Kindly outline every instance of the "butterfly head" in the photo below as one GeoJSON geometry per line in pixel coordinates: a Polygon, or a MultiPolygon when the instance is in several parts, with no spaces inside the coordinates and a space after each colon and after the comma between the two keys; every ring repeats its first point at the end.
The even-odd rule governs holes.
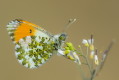
{"type": "Polygon", "coordinates": [[[65,42],[66,38],[67,38],[67,34],[66,33],[62,33],[61,35],[60,33],[59,39],[61,42],[65,42]]]}
{"type": "Polygon", "coordinates": [[[66,40],[67,36],[67,34],[66,33],[63,33],[55,35],[54,34],[53,38],[55,42],[55,48],[58,49],[62,48],[63,45],[66,40]]]}

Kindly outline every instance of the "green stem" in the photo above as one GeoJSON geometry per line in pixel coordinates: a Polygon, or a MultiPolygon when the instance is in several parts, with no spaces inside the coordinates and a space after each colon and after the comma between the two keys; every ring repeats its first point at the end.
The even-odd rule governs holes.
{"type": "Polygon", "coordinates": [[[87,52],[86,57],[88,57],[88,46],[87,48],[87,52]]]}
{"type": "Polygon", "coordinates": [[[92,69],[87,57],[83,55],[83,56],[85,59],[89,69],[89,70],[92,75],[92,69]]]}
{"type": "Polygon", "coordinates": [[[81,67],[82,66],[78,64],[78,67],[81,74],[83,80],[87,80],[86,79],[84,75],[84,72],[81,67]]]}

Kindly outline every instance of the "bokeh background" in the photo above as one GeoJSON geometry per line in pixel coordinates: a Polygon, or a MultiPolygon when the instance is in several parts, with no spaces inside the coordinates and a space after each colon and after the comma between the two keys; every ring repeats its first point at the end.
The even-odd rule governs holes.
{"type": "Polygon", "coordinates": [[[22,66],[17,62],[14,52],[14,45],[10,39],[6,30],[6,24],[10,21],[18,18],[29,21],[38,25],[45,28],[45,29],[54,34],[56,34],[61,33],[68,20],[71,18],[76,18],[77,20],[68,30],[67,32],[69,36],[67,40],[68,41],[72,42],[76,46],[78,45],[76,44],[81,44],[82,39],[86,38],[86,39],[90,38],[90,34],[94,34],[95,42],[96,47],[100,50],[105,50],[108,45],[111,41],[113,39],[115,40],[115,44],[111,50],[105,65],[102,71],[99,75],[95,80],[119,80],[119,1],[117,0],[0,0],[0,80],[81,80],[80,72],[78,70],[77,64],[60,56],[55,55],[45,64],[37,69],[30,70],[22,66]]]}

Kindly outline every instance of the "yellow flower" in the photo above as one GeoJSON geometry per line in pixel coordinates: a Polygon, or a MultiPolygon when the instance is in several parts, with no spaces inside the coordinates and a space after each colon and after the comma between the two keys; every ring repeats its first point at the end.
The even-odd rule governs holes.
{"type": "Polygon", "coordinates": [[[80,47],[82,46],[78,45],[79,48],[82,48],[80,47]]]}
{"type": "Polygon", "coordinates": [[[92,43],[90,46],[90,50],[94,51],[92,50],[94,50],[94,45],[92,43]]]}
{"type": "Polygon", "coordinates": [[[65,47],[66,50],[69,50],[69,47],[65,47]]]}
{"type": "Polygon", "coordinates": [[[67,56],[70,60],[74,60],[74,57],[70,56],[72,55],[67,55],[67,56]]]}
{"type": "Polygon", "coordinates": [[[90,38],[92,39],[88,39],[88,42],[90,46],[90,50],[94,50],[94,44],[93,46],[94,40],[95,39],[90,38]]]}
{"type": "Polygon", "coordinates": [[[65,54],[69,54],[70,52],[70,50],[65,50],[65,54]]]}
{"type": "Polygon", "coordinates": [[[67,42],[66,45],[71,47],[72,46],[73,46],[71,42],[67,42]]]}

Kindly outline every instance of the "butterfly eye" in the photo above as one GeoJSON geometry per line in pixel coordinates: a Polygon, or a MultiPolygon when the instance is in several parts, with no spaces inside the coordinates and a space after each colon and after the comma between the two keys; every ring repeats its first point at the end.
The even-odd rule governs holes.
{"type": "Polygon", "coordinates": [[[66,33],[64,33],[60,35],[59,39],[65,41],[66,37],[67,37],[66,33]]]}
{"type": "Polygon", "coordinates": [[[30,28],[30,33],[32,33],[32,30],[30,28]]]}

